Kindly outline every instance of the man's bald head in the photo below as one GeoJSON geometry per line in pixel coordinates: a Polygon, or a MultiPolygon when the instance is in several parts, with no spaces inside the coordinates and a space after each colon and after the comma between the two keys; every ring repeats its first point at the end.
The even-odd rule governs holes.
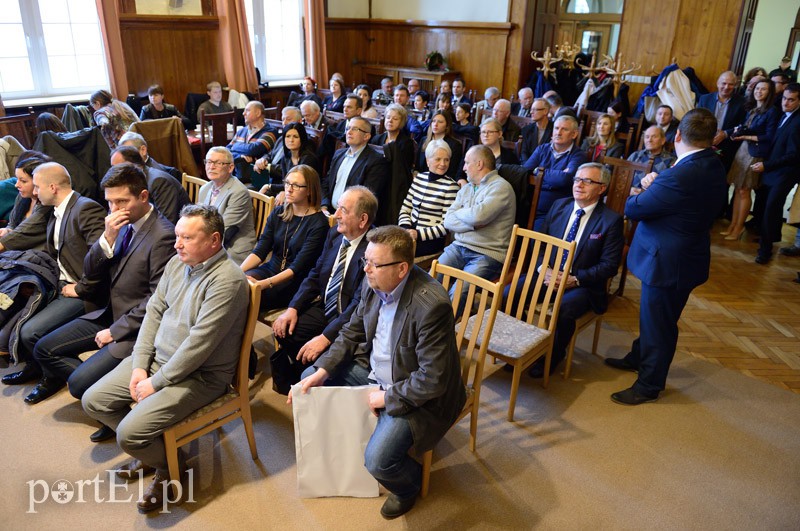
{"type": "Polygon", "coordinates": [[[49,162],[41,165],[36,168],[33,173],[34,177],[38,176],[38,179],[42,186],[53,184],[63,188],[69,188],[71,191],[71,178],[66,168],[62,165],[56,162],[49,162]]]}

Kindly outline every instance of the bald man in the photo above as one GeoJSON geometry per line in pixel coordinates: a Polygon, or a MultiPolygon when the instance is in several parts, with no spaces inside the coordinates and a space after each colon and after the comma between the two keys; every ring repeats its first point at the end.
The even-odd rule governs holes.
{"type": "Polygon", "coordinates": [[[498,121],[501,124],[503,133],[503,140],[512,142],[516,142],[519,138],[521,131],[519,127],[514,121],[510,119],[511,113],[511,103],[505,99],[499,99],[492,108],[492,117],[498,121]]]}
{"type": "MultiPolygon", "coordinates": [[[[84,304],[84,300],[91,301],[95,295],[86,279],[82,278],[84,261],[89,249],[101,235],[104,229],[105,209],[93,200],[84,197],[72,190],[70,174],[62,165],[53,162],[40,165],[33,172],[34,190],[43,206],[53,206],[53,213],[47,223],[46,251],[57,262],[59,270],[58,295],[20,328],[17,359],[27,361],[24,370],[2,377],[2,383],[15,384],[25,383],[41,376],[41,370],[32,357],[34,346],[39,339],[60,326],[96,308],[91,304],[84,304]]],[[[28,403],[35,403],[52,394],[52,387],[57,384],[45,377],[24,400],[28,403]]]]}
{"type": "Polygon", "coordinates": [[[717,91],[700,97],[697,104],[697,108],[704,108],[712,112],[717,120],[717,133],[714,138],[714,144],[721,152],[721,159],[726,171],[729,171],[740,143],[732,141],[725,132],[744,122],[746,117],[745,103],[744,98],[736,93],[738,82],[736,74],[730,70],[721,74],[717,81],[717,91]]]}

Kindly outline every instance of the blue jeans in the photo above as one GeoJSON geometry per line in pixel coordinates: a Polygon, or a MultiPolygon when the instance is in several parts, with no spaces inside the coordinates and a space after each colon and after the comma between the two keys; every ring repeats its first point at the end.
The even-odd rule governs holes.
{"type": "MultiPolygon", "coordinates": [[[[503,263],[496,260],[488,256],[455,243],[446,247],[438,260],[441,264],[456,268],[479,277],[489,280],[494,280],[502,273],[503,263]]],[[[461,315],[463,311],[466,297],[469,286],[464,285],[457,313],[457,317],[461,315]]],[[[451,301],[454,297],[454,286],[451,286],[449,294],[451,301]]]]}
{"type": "Polygon", "coordinates": [[[33,350],[37,341],[58,327],[77,318],[85,313],[84,303],[81,299],[66,297],[59,295],[28,320],[20,329],[18,347],[20,360],[33,361],[33,350]]]}
{"type": "MultiPolygon", "coordinates": [[[[408,454],[413,444],[413,437],[408,419],[404,416],[393,417],[381,409],[376,428],[367,445],[365,452],[365,466],[372,476],[388,490],[399,497],[405,499],[415,496],[421,490],[421,465],[408,454]]],[[[335,376],[326,381],[324,385],[341,386],[356,386],[374,384],[368,377],[370,370],[355,363],[351,363],[335,376]]],[[[303,378],[313,374],[316,368],[312,366],[304,371],[303,378]]]]}

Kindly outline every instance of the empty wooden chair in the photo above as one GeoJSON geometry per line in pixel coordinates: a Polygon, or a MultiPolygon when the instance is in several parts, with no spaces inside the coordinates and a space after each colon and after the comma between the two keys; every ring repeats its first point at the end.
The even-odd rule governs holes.
{"type": "Polygon", "coordinates": [[[206,114],[202,110],[199,117],[201,129],[200,140],[201,156],[204,157],[210,147],[221,146],[227,146],[230,140],[228,136],[229,123],[232,127],[234,135],[238,121],[236,115],[236,110],[230,112],[213,114],[206,114]]]}
{"type": "Polygon", "coordinates": [[[515,224],[501,279],[505,277],[517,247],[519,257],[532,257],[519,263],[513,273],[509,294],[503,310],[498,312],[488,349],[489,355],[502,360],[513,367],[512,383],[507,420],[512,421],[522,372],[544,355],[545,361],[543,387],[548,386],[555,327],[566,283],[560,283],[557,287],[552,282],[545,285],[545,274],[537,274],[538,265],[555,264],[553,269],[567,271],[571,270],[576,244],[540,233],[519,228],[515,224]]]}

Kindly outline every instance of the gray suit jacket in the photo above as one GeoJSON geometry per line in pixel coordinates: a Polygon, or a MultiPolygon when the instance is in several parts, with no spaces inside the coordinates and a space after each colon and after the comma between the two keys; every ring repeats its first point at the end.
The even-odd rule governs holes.
{"type": "Polygon", "coordinates": [[[175,253],[174,245],[175,241],[174,225],[156,210],[154,209],[133,239],[126,254],[121,254],[122,237],[118,237],[114,247],[114,255],[108,259],[98,241],[94,243],[84,261],[84,276],[89,282],[104,286],[110,293],[110,300],[105,308],[83,315],[81,319],[93,321],[103,318],[111,322],[110,329],[111,335],[115,340],[109,346],[109,351],[113,357],[120,359],[130,356],[143,320],[147,303],[151,295],[155,290],[168,261],[175,253]]]}
{"type": "MultiPolygon", "coordinates": [[[[247,189],[237,178],[231,177],[223,186],[215,204],[223,218],[225,227],[224,246],[230,258],[239,266],[255,247],[256,238],[251,198],[247,189]]],[[[201,186],[198,197],[198,204],[210,204],[212,191],[214,186],[213,181],[201,186]]]]}
{"type": "Polygon", "coordinates": [[[60,223],[59,248],[55,248],[54,243],[55,215],[51,215],[47,223],[47,234],[46,251],[55,259],[59,259],[65,269],[74,279],[79,279],[75,288],[77,295],[84,300],[90,288],[83,276],[83,270],[84,260],[90,248],[98,239],[104,231],[105,209],[93,200],[82,196],[76,192],[68,200],[64,216],[60,223]]]}
{"type": "MultiPolygon", "coordinates": [[[[407,416],[411,427],[416,452],[421,453],[430,449],[442,438],[458,416],[466,400],[465,389],[461,379],[459,354],[456,345],[454,318],[450,299],[441,284],[415,265],[399,300],[393,326],[396,341],[392,354],[392,374],[394,381],[392,387],[385,392],[386,413],[393,416],[407,416]]],[[[317,360],[314,367],[326,369],[332,375],[346,363],[356,363],[368,367],[381,304],[379,297],[364,281],[359,306],[328,351],[317,360]]]]}

